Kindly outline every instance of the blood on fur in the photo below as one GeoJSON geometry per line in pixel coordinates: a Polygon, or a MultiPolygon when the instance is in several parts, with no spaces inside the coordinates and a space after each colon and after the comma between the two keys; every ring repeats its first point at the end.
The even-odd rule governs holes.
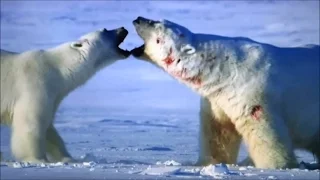
{"type": "Polygon", "coordinates": [[[168,56],[163,60],[167,66],[167,67],[173,63],[174,62],[174,58],[172,56],[172,48],[170,48],[168,56]]]}
{"type": "Polygon", "coordinates": [[[201,81],[202,82],[200,77],[198,76],[192,76],[194,77],[184,78],[184,80],[192,83],[196,85],[201,85],[201,81]]]}
{"type": "Polygon", "coordinates": [[[170,73],[174,76],[183,80],[184,81],[186,81],[196,85],[200,86],[202,82],[201,78],[199,74],[192,77],[186,77],[187,75],[187,68],[183,68],[181,71],[170,73]]]}
{"type": "Polygon", "coordinates": [[[257,105],[253,107],[251,111],[251,115],[255,120],[259,120],[263,112],[263,110],[261,106],[259,105],[257,105]]]}

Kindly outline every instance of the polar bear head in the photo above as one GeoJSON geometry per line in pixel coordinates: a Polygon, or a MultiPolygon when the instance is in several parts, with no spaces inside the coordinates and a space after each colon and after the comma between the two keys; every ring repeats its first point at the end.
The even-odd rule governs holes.
{"type": "Polygon", "coordinates": [[[139,59],[146,60],[160,67],[179,80],[194,88],[200,88],[202,81],[202,69],[205,65],[205,61],[203,61],[203,55],[197,52],[196,47],[194,44],[194,34],[186,28],[182,26],[167,20],[157,21],[152,20],[141,17],[138,17],[133,23],[139,36],[144,40],[144,44],[141,46],[132,50],[132,54],[139,59]]]}
{"type": "Polygon", "coordinates": [[[71,90],[86,82],[90,78],[97,72],[107,65],[109,65],[118,60],[125,59],[131,54],[130,51],[124,50],[118,47],[124,40],[128,34],[128,32],[125,28],[121,27],[116,29],[111,30],[103,29],[92,32],[82,36],[78,40],[65,43],[48,51],[52,54],[51,58],[53,58],[55,63],[66,81],[70,81],[69,85],[72,85],[67,90],[71,90]]]}
{"type": "Polygon", "coordinates": [[[155,63],[161,66],[161,60],[163,60],[170,51],[174,51],[182,55],[187,54],[191,54],[194,49],[191,45],[192,43],[192,33],[186,28],[182,26],[167,20],[155,21],[141,17],[138,17],[133,23],[139,36],[143,39],[145,44],[139,48],[132,51],[134,56],[139,54],[139,50],[141,54],[143,52],[155,63]]]}
{"type": "Polygon", "coordinates": [[[121,27],[121,28],[110,30],[104,28],[100,30],[86,34],[79,38],[79,40],[70,43],[71,48],[77,51],[81,56],[80,60],[82,64],[93,69],[95,71],[96,71],[118,60],[127,58],[130,54],[130,52],[122,49],[118,47],[124,40],[128,34],[128,32],[125,28],[121,27]]]}

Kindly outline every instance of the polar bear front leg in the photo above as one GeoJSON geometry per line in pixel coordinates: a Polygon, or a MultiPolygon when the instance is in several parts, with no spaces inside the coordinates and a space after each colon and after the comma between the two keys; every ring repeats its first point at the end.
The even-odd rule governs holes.
{"type": "Polygon", "coordinates": [[[70,155],[68,152],[62,139],[59,135],[52,123],[47,130],[46,142],[46,146],[47,152],[55,161],[60,162],[73,162],[75,161],[70,155]]]}
{"type": "MultiPolygon", "coordinates": [[[[235,164],[237,157],[241,141],[241,137],[240,136],[235,129],[233,124],[227,119],[219,121],[221,117],[219,118],[213,114],[211,105],[207,99],[201,99],[200,118],[200,123],[199,146],[200,144],[199,158],[196,165],[204,165],[222,163],[235,164]]],[[[222,118],[227,118],[226,116],[222,118]]]]}
{"type": "Polygon", "coordinates": [[[17,160],[24,161],[32,162],[34,163],[47,162],[45,150],[45,142],[46,136],[47,122],[51,120],[51,112],[46,111],[51,107],[46,105],[48,104],[42,101],[35,97],[31,98],[24,98],[23,97],[17,101],[14,108],[13,117],[12,127],[11,144],[11,149],[14,156],[17,160]]]}
{"type": "Polygon", "coordinates": [[[242,136],[244,141],[248,148],[249,153],[251,158],[257,168],[270,168],[274,169],[279,168],[292,168],[297,167],[297,162],[293,151],[292,142],[287,127],[284,122],[280,118],[276,118],[275,114],[272,116],[271,112],[264,112],[263,114],[259,114],[259,118],[255,119],[251,117],[240,119],[236,122],[236,127],[242,136]],[[271,115],[268,117],[265,115],[267,114],[271,115]]]}

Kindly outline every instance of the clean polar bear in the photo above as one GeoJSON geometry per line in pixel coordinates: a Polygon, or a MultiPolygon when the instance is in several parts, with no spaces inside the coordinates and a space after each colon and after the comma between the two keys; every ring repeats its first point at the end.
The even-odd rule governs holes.
{"type": "Polygon", "coordinates": [[[298,163],[294,154],[294,148],[300,148],[313,152],[320,161],[319,130],[319,45],[291,48],[282,48],[253,41],[247,38],[238,37],[234,38],[194,33],[182,26],[167,20],[155,21],[139,17],[133,23],[139,36],[144,40],[144,45],[132,50],[132,54],[137,58],[147,60],[163,69],[175,78],[197,92],[202,96],[200,112],[200,150],[197,164],[204,165],[211,163],[227,163],[232,164],[236,163],[240,143],[243,139],[248,148],[249,154],[255,166],[259,168],[277,168],[296,167],[298,163]]]}
{"type": "Polygon", "coordinates": [[[105,29],[89,33],[83,36],[78,40],[73,42],[68,42],[48,50],[42,50],[30,51],[22,53],[15,53],[1,50],[1,124],[6,124],[12,127],[11,142],[11,149],[15,158],[21,161],[36,162],[60,161],[64,162],[73,161],[56,129],[52,126],[55,113],[60,103],[66,95],[84,83],[98,71],[104,67],[118,60],[127,58],[131,52],[118,48],[119,44],[124,40],[128,33],[123,27],[109,31],[105,29]]]}

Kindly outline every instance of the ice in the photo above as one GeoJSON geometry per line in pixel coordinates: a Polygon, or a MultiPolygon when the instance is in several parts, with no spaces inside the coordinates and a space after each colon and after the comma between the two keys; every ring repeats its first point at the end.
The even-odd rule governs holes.
{"type": "Polygon", "coordinates": [[[26,168],[31,167],[31,164],[27,162],[14,162],[13,164],[13,168],[26,168]]]}
{"type": "Polygon", "coordinates": [[[182,164],[173,160],[169,160],[164,162],[159,161],[155,163],[158,165],[162,165],[171,166],[179,166],[182,164]]]}
{"type": "Polygon", "coordinates": [[[83,165],[86,167],[93,167],[97,164],[96,163],[92,161],[90,162],[83,162],[83,165]]]}
{"type": "Polygon", "coordinates": [[[83,167],[83,164],[81,164],[75,163],[77,164],[73,164],[73,167],[79,168],[83,167]]]}
{"type": "Polygon", "coordinates": [[[47,165],[43,163],[42,164],[41,162],[40,167],[47,167],[47,165]]]}
{"type": "Polygon", "coordinates": [[[240,166],[239,171],[244,171],[248,169],[245,167],[241,167],[240,166]]]}
{"type": "Polygon", "coordinates": [[[145,175],[172,175],[180,171],[182,169],[178,167],[165,166],[163,167],[149,167],[145,170],[140,173],[140,174],[145,175]]]}
{"type": "Polygon", "coordinates": [[[60,162],[56,162],[58,163],[50,163],[50,166],[58,167],[61,166],[65,166],[69,163],[60,162]]]}
{"type": "Polygon", "coordinates": [[[278,178],[274,176],[273,176],[268,176],[267,178],[271,180],[274,180],[278,178]]]}
{"type": "Polygon", "coordinates": [[[94,168],[90,168],[89,171],[94,171],[96,169],[94,168]]]}
{"type": "Polygon", "coordinates": [[[203,168],[200,172],[201,175],[208,176],[213,176],[215,178],[221,178],[221,176],[222,176],[230,174],[229,171],[228,167],[224,164],[217,164],[215,165],[210,165],[203,168]]]}

